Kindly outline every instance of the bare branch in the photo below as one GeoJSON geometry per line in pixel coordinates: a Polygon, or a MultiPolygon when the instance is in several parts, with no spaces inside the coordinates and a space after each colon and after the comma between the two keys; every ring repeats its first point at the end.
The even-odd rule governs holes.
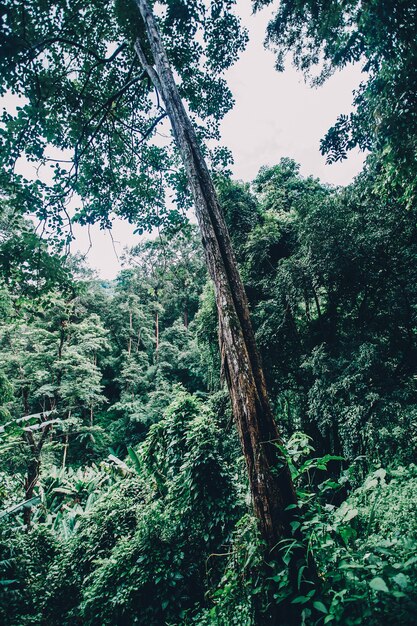
{"type": "Polygon", "coordinates": [[[167,116],[167,112],[165,112],[159,116],[158,117],[145,132],[142,136],[140,143],[144,142],[148,136],[149,136],[159,123],[159,122],[167,116]]]}
{"type": "Polygon", "coordinates": [[[38,50],[37,54],[35,56],[43,52],[46,46],[56,43],[66,44],[74,47],[92,56],[97,61],[96,65],[103,64],[113,61],[116,57],[128,45],[125,43],[121,44],[109,58],[102,57],[93,50],[76,41],[63,37],[57,36],[59,37],[51,37],[46,39],[31,46],[26,52],[29,54],[38,50]]]}

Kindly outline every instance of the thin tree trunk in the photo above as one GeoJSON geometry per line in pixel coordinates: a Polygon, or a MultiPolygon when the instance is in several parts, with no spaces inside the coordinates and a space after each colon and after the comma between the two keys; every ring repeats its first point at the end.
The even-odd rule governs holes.
{"type": "Polygon", "coordinates": [[[154,291],[155,295],[156,304],[155,307],[155,341],[156,343],[155,348],[155,361],[159,360],[158,359],[159,341],[159,287],[155,287],[154,291]]]}
{"type": "Polygon", "coordinates": [[[60,326],[60,339],[58,349],[58,359],[62,359],[62,353],[65,340],[65,327],[66,323],[65,320],[62,320],[60,326]]]}
{"type": "MultiPolygon", "coordinates": [[[[63,451],[63,459],[62,466],[64,470],[65,468],[69,445],[69,432],[67,432],[65,436],[65,440],[63,451]]],[[[68,419],[69,420],[71,416],[71,408],[68,412],[67,420],[68,419]]]]}
{"type": "MultiPolygon", "coordinates": [[[[27,433],[27,440],[29,447],[31,456],[28,462],[27,469],[27,474],[25,482],[25,500],[28,501],[33,497],[34,489],[38,481],[40,466],[40,460],[37,448],[32,433],[27,433]]],[[[32,507],[30,506],[25,506],[23,513],[23,519],[26,531],[28,533],[31,527],[32,507]]]]}
{"type": "MultiPolygon", "coordinates": [[[[25,436],[31,455],[28,461],[27,470],[27,474],[25,482],[25,501],[30,500],[33,496],[35,487],[39,478],[41,462],[41,455],[42,449],[50,429],[50,425],[46,425],[43,429],[38,443],[36,443],[34,435],[31,431],[25,431],[25,436]]],[[[26,532],[29,532],[31,527],[32,507],[28,506],[24,508],[23,515],[23,520],[26,527],[26,532]]]]}
{"type": "Polygon", "coordinates": [[[128,354],[130,357],[131,353],[132,347],[133,325],[133,321],[132,312],[133,311],[129,310],[129,333],[128,350],[128,354]]]}
{"type": "Polygon", "coordinates": [[[318,317],[320,320],[322,316],[321,309],[319,299],[316,291],[314,287],[314,286],[312,287],[313,295],[316,307],[318,317]]]}
{"type": "Polygon", "coordinates": [[[202,237],[207,266],[214,284],[219,322],[219,339],[223,369],[225,373],[235,418],[247,467],[253,504],[260,531],[269,551],[269,559],[277,556],[277,544],[284,538],[292,537],[290,524],[294,514],[294,507],[287,508],[297,502],[296,496],[289,469],[281,449],[282,444],[269,403],[264,376],[249,314],[248,302],[235,260],[228,232],[211,177],[200,148],[194,129],[181,101],[153,14],[146,0],[135,0],[144,22],[155,65],[149,65],[139,40],[135,44],[135,49],[142,65],[163,99],[182,158],[193,195],[196,213],[202,237]]]}
{"type": "Polygon", "coordinates": [[[65,469],[66,463],[67,454],[69,445],[69,437],[68,432],[65,436],[65,441],[64,445],[63,454],[62,468],[65,469]]]}
{"type": "Polygon", "coordinates": [[[155,345],[156,358],[157,358],[159,346],[159,314],[158,310],[156,310],[155,317],[155,335],[156,347],[155,345]]]}

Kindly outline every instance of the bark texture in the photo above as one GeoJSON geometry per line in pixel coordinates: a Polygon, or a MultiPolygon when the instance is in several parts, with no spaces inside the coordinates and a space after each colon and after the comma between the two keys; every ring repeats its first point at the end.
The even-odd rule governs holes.
{"type": "Polygon", "coordinates": [[[200,228],[208,269],[214,284],[219,322],[219,340],[223,367],[228,386],[235,418],[247,467],[254,509],[262,536],[272,557],[277,554],[277,543],[281,540],[292,536],[289,524],[294,512],[286,508],[296,503],[297,499],[288,466],[281,450],[282,443],[269,403],[263,371],[250,318],[247,298],[237,267],[228,231],[212,180],[193,127],[180,98],[153,14],[146,0],[135,0],[145,24],[145,28],[154,60],[154,66],[148,63],[140,41],[136,41],[135,49],[140,61],[163,100],[186,171],[188,182],[192,191],[198,223],[200,228]]]}
{"type": "MultiPolygon", "coordinates": [[[[50,425],[46,425],[42,430],[42,433],[37,443],[33,434],[30,430],[25,431],[25,438],[30,451],[30,455],[27,466],[27,475],[25,481],[25,500],[27,501],[31,500],[34,494],[34,490],[37,484],[39,478],[41,462],[41,454],[42,448],[45,442],[50,429],[50,425]]],[[[26,506],[23,511],[23,519],[26,529],[28,533],[31,527],[32,507],[30,506],[26,506]]]]}

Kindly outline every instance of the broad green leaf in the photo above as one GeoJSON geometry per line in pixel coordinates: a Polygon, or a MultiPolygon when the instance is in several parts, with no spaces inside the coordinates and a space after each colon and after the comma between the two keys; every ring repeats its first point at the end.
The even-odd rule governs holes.
{"type": "Polygon", "coordinates": [[[389,593],[389,590],[383,578],[379,577],[375,577],[370,581],[369,585],[373,590],[382,592],[389,593]]]}
{"type": "Polygon", "coordinates": [[[315,601],[313,604],[314,608],[319,611],[326,614],[328,613],[328,611],[326,607],[323,603],[319,601],[315,601]]]}

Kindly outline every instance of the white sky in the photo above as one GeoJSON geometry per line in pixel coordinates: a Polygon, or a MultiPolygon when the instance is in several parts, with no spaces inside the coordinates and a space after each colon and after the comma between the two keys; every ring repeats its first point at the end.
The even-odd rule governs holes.
{"type": "Polygon", "coordinates": [[[322,87],[313,89],[304,83],[303,76],[288,63],[286,71],[279,74],[274,68],[275,58],[273,52],[266,50],[263,44],[265,38],[266,26],[273,11],[268,9],[252,16],[250,0],[237,0],[238,9],[249,32],[249,44],[237,64],[228,72],[227,79],[236,101],[235,107],[226,117],[222,126],[222,141],[232,150],[235,161],[234,175],[246,181],[254,179],[261,165],[275,165],[282,156],[291,157],[301,164],[301,173],[306,176],[315,175],[325,182],[337,185],[347,185],[363,166],[363,156],[357,152],[351,154],[349,160],[328,166],[318,150],[320,141],[340,113],[351,111],[352,91],[359,86],[361,78],[359,66],[350,67],[330,78],[322,87]]]}
{"type": "MultiPolygon", "coordinates": [[[[252,16],[250,0],[237,0],[237,8],[249,33],[249,44],[240,59],[227,74],[226,78],[236,101],[235,106],[222,123],[222,143],[232,150],[235,162],[233,172],[235,178],[251,182],[262,165],[275,165],[283,156],[291,157],[301,164],[301,173],[306,176],[311,175],[319,177],[322,181],[337,185],[347,185],[362,168],[363,155],[353,151],[344,162],[327,166],[319,151],[319,142],[340,113],[349,113],[353,92],[362,78],[358,67],[350,67],[334,75],[321,88],[313,89],[306,85],[301,74],[289,66],[284,73],[278,73],[274,68],[274,54],[263,47],[267,23],[272,11],[268,9],[252,16]]],[[[139,241],[139,236],[133,234],[134,227],[120,220],[115,220],[113,227],[113,243],[108,232],[102,231],[96,226],[90,229],[92,245],[87,258],[89,265],[97,271],[101,277],[110,279],[115,277],[121,266],[116,254],[121,255],[124,247],[133,245],[139,241]]],[[[85,253],[90,245],[86,227],[75,226],[76,240],[72,243],[71,250],[85,253]]]]}

